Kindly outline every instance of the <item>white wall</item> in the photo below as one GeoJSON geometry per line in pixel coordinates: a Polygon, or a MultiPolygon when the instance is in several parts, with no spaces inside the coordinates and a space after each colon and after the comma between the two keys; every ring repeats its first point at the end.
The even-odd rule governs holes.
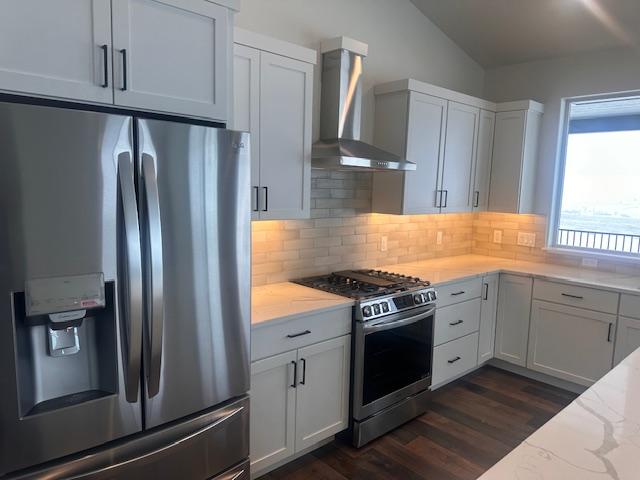
{"type": "MultiPolygon", "coordinates": [[[[374,100],[371,87],[379,83],[408,77],[478,96],[483,92],[484,70],[447,37],[408,0],[242,0],[239,13],[236,17],[236,26],[311,48],[317,49],[321,40],[341,36],[350,37],[369,44],[369,54],[365,61],[363,83],[363,117],[362,136],[364,141],[371,141],[373,130],[373,118],[374,100]]],[[[314,138],[319,130],[320,61],[316,69],[314,100],[314,138]]]]}
{"type": "Polygon", "coordinates": [[[545,111],[541,133],[540,158],[537,175],[537,184],[536,213],[548,215],[550,211],[561,126],[563,98],[596,94],[640,90],[640,51],[628,49],[616,49],[587,54],[583,54],[551,60],[526,63],[491,69],[486,72],[484,96],[493,101],[508,101],[529,98],[545,103],[545,111]]]}

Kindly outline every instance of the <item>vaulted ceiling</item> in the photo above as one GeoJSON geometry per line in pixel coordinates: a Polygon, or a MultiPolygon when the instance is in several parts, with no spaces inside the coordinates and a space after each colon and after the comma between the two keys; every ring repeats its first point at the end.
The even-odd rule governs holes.
{"type": "Polygon", "coordinates": [[[640,49],[640,0],[411,0],[423,13],[474,59],[486,68],[618,47],[632,46],[640,49]]]}

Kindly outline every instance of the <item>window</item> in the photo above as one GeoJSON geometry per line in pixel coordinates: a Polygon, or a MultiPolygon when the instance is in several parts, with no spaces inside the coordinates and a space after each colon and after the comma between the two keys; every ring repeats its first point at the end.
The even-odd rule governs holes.
{"type": "Polygon", "coordinates": [[[629,97],[581,101],[570,101],[568,107],[562,181],[559,185],[557,208],[554,221],[555,229],[552,240],[556,247],[585,250],[614,254],[640,256],[640,97],[629,97]]]}

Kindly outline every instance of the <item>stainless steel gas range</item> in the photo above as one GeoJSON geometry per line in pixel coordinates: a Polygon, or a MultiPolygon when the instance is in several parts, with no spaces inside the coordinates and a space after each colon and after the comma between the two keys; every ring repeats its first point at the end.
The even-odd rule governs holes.
{"type": "Polygon", "coordinates": [[[323,276],[300,279],[295,283],[356,299],[353,314],[351,394],[351,419],[349,431],[353,445],[359,447],[400,425],[425,412],[432,378],[432,359],[436,293],[429,283],[420,279],[377,270],[347,270],[323,276]]]}

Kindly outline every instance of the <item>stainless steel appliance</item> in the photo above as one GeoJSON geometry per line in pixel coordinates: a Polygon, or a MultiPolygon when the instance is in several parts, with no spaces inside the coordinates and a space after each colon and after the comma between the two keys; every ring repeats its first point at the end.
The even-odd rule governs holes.
{"type": "Polygon", "coordinates": [[[250,304],[245,292],[250,280],[249,160],[247,134],[157,117],[140,117],[116,111],[85,111],[69,106],[0,102],[0,429],[0,478],[95,479],[248,479],[248,415],[250,304]]]}
{"type": "Polygon", "coordinates": [[[360,136],[363,59],[366,55],[368,45],[345,37],[340,37],[322,42],[322,71],[320,125],[320,140],[313,145],[312,154],[312,167],[321,169],[360,170],[366,171],[377,170],[416,170],[416,164],[391,153],[361,141],[360,136]]]}
{"type": "Polygon", "coordinates": [[[350,434],[353,444],[359,447],[426,411],[432,374],[433,329],[434,325],[436,293],[429,283],[416,278],[375,270],[340,271],[326,276],[301,279],[297,283],[355,299],[352,339],[351,412],[350,434]]]}

